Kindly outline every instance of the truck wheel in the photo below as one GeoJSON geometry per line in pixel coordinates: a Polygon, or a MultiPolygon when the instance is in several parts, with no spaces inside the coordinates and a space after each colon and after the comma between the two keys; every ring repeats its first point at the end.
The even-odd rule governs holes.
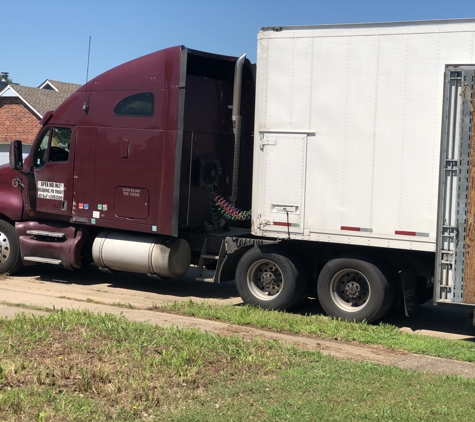
{"type": "Polygon", "coordinates": [[[388,311],[394,299],[394,289],[380,269],[373,264],[359,259],[343,258],[338,258],[330,261],[324,266],[319,276],[317,286],[317,295],[322,307],[328,315],[358,322],[364,321],[371,322],[380,318],[388,311]]]}
{"type": "Polygon", "coordinates": [[[4,273],[13,274],[19,271],[22,267],[22,262],[20,256],[19,239],[17,233],[12,225],[5,221],[0,219],[0,273],[4,273]]]}
{"type": "Polygon", "coordinates": [[[295,259],[291,259],[278,248],[274,246],[266,246],[264,247],[255,247],[246,252],[239,261],[236,271],[236,284],[238,292],[245,303],[267,309],[280,310],[287,309],[295,305],[302,299],[306,286],[306,281],[301,266],[297,263],[295,259]]]}

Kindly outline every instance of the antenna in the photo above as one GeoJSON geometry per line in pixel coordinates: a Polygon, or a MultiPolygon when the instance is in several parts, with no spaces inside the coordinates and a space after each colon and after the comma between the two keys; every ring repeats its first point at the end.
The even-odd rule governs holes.
{"type": "Polygon", "coordinates": [[[88,81],[89,66],[90,58],[91,40],[91,36],[89,36],[88,55],[87,64],[86,81],[85,100],[83,107],[83,111],[84,110],[86,115],[87,115],[89,107],[89,106],[87,103],[87,84],[89,80],[88,81]]]}

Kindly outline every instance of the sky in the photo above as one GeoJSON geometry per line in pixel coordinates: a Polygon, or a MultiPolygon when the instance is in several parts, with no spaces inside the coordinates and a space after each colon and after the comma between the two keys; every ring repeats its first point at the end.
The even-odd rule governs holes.
{"type": "Polygon", "coordinates": [[[2,3],[2,33],[0,53],[0,71],[8,72],[13,82],[28,86],[37,87],[47,79],[73,83],[84,84],[88,72],[89,80],[115,66],[152,52],[181,44],[193,49],[231,56],[239,56],[245,52],[252,63],[256,61],[257,34],[262,26],[274,26],[380,22],[460,18],[475,18],[475,1],[466,1],[456,7],[447,0],[221,0],[13,0],[2,3]],[[87,73],[89,36],[91,40],[89,69],[87,73]]]}

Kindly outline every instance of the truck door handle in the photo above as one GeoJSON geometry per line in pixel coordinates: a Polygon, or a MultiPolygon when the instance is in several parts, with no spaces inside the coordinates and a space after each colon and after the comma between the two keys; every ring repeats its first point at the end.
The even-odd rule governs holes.
{"type": "Polygon", "coordinates": [[[121,143],[121,157],[124,158],[128,158],[129,142],[128,140],[124,139],[123,139],[121,143]]]}

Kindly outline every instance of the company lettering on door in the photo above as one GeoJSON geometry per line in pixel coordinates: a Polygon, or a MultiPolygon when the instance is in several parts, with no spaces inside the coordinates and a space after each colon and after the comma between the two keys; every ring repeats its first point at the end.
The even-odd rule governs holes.
{"type": "Polygon", "coordinates": [[[127,188],[125,187],[121,189],[124,196],[131,196],[140,197],[140,189],[132,188],[127,188]]]}
{"type": "Polygon", "coordinates": [[[39,181],[37,183],[37,195],[39,199],[60,200],[61,202],[64,198],[64,183],[40,181],[39,181]]]}

